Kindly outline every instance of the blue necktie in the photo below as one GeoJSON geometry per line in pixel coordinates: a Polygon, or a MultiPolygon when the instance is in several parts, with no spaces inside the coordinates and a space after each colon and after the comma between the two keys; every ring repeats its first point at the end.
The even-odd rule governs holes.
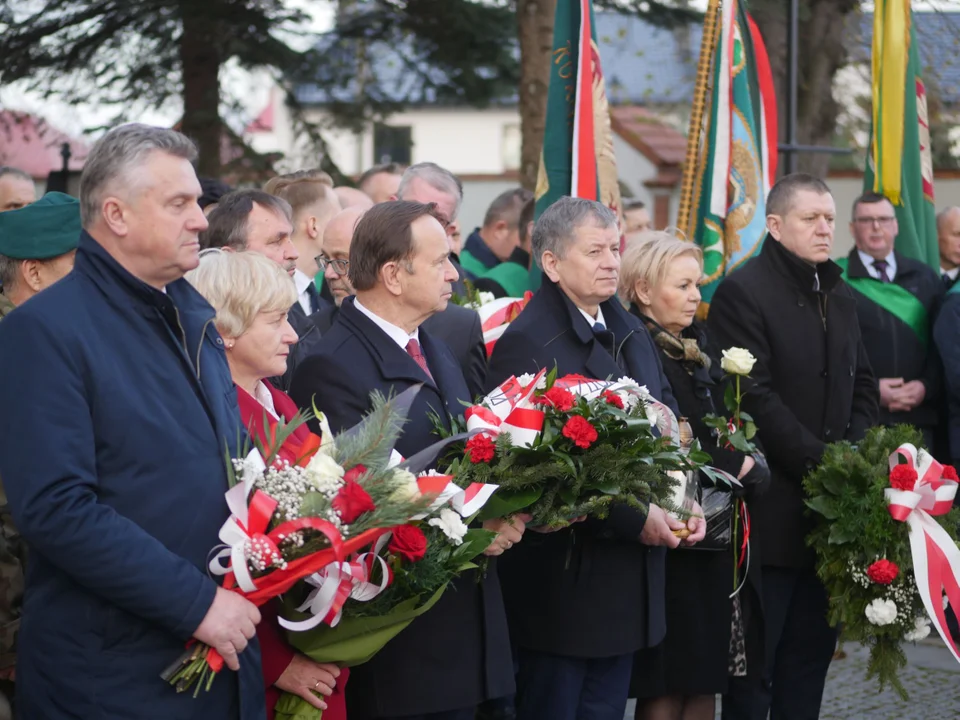
{"type": "Polygon", "coordinates": [[[311,281],[306,290],[308,296],[311,309],[311,313],[310,314],[318,312],[321,308],[321,300],[318,292],[315,283],[311,281]]]}

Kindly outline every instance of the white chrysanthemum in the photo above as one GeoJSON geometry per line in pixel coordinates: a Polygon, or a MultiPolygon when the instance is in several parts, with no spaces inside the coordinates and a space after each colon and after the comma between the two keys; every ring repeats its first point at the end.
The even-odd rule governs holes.
{"type": "Polygon", "coordinates": [[[924,639],[930,634],[931,630],[929,622],[927,618],[923,616],[918,616],[915,620],[915,625],[914,629],[905,633],[904,640],[908,642],[915,642],[924,639]]]}
{"type": "MultiPolygon", "coordinates": [[[[518,383],[525,387],[532,383],[535,376],[529,373],[525,373],[518,377],[517,378],[518,383]]],[[[546,389],[546,378],[544,374],[538,381],[536,387],[538,389],[546,389]]]]}
{"type": "Polygon", "coordinates": [[[865,615],[870,623],[879,626],[887,625],[895,621],[898,612],[897,607],[894,601],[880,598],[876,598],[865,608],[865,615]]]}
{"type": "Polygon", "coordinates": [[[415,476],[407,470],[395,469],[393,475],[391,484],[396,488],[391,494],[390,499],[398,503],[411,502],[417,499],[420,495],[420,490],[415,476]]]}
{"type": "Polygon", "coordinates": [[[326,495],[331,492],[335,493],[343,485],[344,470],[332,457],[320,453],[316,453],[305,469],[306,476],[309,481],[317,490],[326,495]]]}
{"type": "Polygon", "coordinates": [[[480,291],[477,294],[477,303],[480,307],[496,300],[496,296],[492,292],[480,291]]]}
{"type": "Polygon", "coordinates": [[[428,525],[440,528],[453,545],[461,545],[468,528],[462,521],[459,515],[451,509],[445,508],[440,510],[439,517],[432,518],[428,521],[428,525]]]}

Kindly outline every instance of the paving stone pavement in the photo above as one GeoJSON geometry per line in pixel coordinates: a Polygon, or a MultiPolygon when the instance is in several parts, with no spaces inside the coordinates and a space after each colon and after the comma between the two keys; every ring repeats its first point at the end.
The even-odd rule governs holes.
{"type": "MultiPolygon", "coordinates": [[[[938,638],[905,647],[908,662],[900,677],[910,697],[905,703],[891,688],[879,693],[875,679],[866,680],[868,651],[861,646],[849,644],[844,647],[847,656],[833,661],[829,672],[820,716],[821,720],[960,720],[960,666],[938,638]]],[[[633,720],[633,700],[628,705],[625,720],[633,720]]],[[[720,719],[719,704],[716,717],[720,719]]]]}

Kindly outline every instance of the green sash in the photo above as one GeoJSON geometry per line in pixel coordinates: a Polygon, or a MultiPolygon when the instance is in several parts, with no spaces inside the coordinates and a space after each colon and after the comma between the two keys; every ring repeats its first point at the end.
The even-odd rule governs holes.
{"type": "Polygon", "coordinates": [[[835,261],[843,271],[843,279],[854,289],[909,326],[916,334],[925,347],[929,342],[929,323],[926,309],[917,297],[904,288],[892,282],[885,283],[872,277],[866,278],[852,278],[848,276],[848,258],[840,258],[835,261]]]}
{"type": "Polygon", "coordinates": [[[513,262],[503,262],[491,269],[482,276],[498,283],[504,290],[508,297],[520,298],[529,287],[529,273],[527,268],[513,262]]]}
{"type": "Polygon", "coordinates": [[[468,250],[462,249],[459,255],[459,263],[464,270],[478,278],[483,276],[487,272],[488,268],[479,260],[472,255],[468,250]]]}
{"type": "Polygon", "coordinates": [[[960,280],[958,280],[958,281],[954,283],[948,291],[947,294],[956,293],[960,292],[960,280]]]}

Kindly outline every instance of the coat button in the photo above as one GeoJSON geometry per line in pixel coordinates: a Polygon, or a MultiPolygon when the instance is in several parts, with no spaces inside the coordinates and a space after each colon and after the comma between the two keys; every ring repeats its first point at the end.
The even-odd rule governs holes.
{"type": "Polygon", "coordinates": [[[804,307],[804,303],[802,300],[798,300],[798,303],[797,303],[799,307],[804,307]]]}
{"type": "Polygon", "coordinates": [[[824,436],[827,438],[830,438],[832,434],[830,429],[826,429],[824,432],[824,436]]]}
{"type": "Polygon", "coordinates": [[[849,376],[852,377],[854,376],[855,372],[855,370],[854,366],[850,366],[849,369],[849,376]]]}
{"type": "Polygon", "coordinates": [[[822,378],[824,378],[828,377],[828,372],[825,368],[824,370],[822,370],[820,374],[822,378]]]}
{"type": "Polygon", "coordinates": [[[219,346],[223,346],[223,342],[222,338],[218,337],[216,340],[216,344],[219,346]]]}

